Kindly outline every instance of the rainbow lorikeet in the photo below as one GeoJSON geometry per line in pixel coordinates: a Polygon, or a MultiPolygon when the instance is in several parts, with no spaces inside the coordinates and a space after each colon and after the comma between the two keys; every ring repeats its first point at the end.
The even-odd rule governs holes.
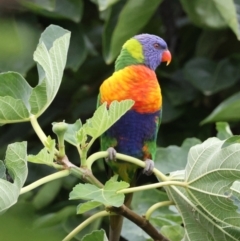
{"type": "MultiPolygon", "coordinates": [[[[108,130],[101,136],[101,150],[108,150],[109,154],[107,164],[110,166],[114,173],[118,174],[120,179],[133,185],[138,167],[133,164],[121,161],[115,161],[115,157],[116,151],[120,153],[135,157],[146,162],[146,166],[142,172],[150,176],[154,167],[153,161],[155,157],[157,133],[161,122],[161,115],[162,101],[161,90],[154,70],[159,66],[161,62],[167,62],[168,65],[172,59],[166,43],[163,39],[157,36],[149,34],[141,34],[135,36],[127,41],[123,46],[121,51],[115,63],[115,71],[112,76],[105,80],[100,87],[99,101],[99,105],[105,102],[109,105],[114,100],[120,101],[127,99],[131,99],[136,102],[131,109],[123,116],[108,130]]],[[[110,241],[118,241],[120,236],[122,221],[122,216],[110,216],[110,241]]],[[[125,204],[129,206],[132,198],[127,195],[125,199],[125,204]]]]}

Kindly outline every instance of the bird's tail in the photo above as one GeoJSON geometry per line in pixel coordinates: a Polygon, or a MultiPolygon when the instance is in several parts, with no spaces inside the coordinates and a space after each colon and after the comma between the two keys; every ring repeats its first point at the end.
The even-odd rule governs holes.
{"type": "MultiPolygon", "coordinates": [[[[123,220],[123,216],[119,215],[112,215],[111,217],[110,215],[110,220],[109,237],[109,241],[119,241],[122,229],[123,220]]],[[[125,200],[124,204],[128,207],[130,207],[131,201],[132,201],[133,193],[132,193],[125,195],[125,200]]]]}

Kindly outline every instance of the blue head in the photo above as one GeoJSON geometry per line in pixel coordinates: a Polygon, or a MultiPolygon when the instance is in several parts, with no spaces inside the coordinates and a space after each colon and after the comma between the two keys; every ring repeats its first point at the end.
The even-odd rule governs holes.
{"type": "Polygon", "coordinates": [[[150,68],[154,70],[159,66],[161,62],[167,62],[167,64],[169,64],[171,60],[171,55],[169,51],[168,52],[168,47],[165,41],[161,38],[155,35],[147,34],[142,34],[134,36],[134,39],[138,40],[142,46],[142,48],[144,59],[144,64],[150,68]]]}
{"type": "Polygon", "coordinates": [[[161,62],[167,62],[168,65],[171,60],[171,55],[168,49],[166,42],[161,38],[155,35],[147,34],[141,34],[135,36],[127,41],[123,46],[120,54],[116,61],[115,65],[115,69],[118,70],[131,65],[142,64],[148,67],[153,70],[154,70],[159,66],[161,62]]]}

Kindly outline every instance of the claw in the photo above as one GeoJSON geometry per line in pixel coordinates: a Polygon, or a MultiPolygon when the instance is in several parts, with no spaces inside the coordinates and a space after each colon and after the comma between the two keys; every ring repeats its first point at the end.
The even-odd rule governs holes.
{"type": "Polygon", "coordinates": [[[154,166],[154,164],[153,160],[149,159],[146,159],[145,162],[145,168],[143,170],[143,174],[148,175],[146,176],[150,176],[153,172],[154,166]]]}
{"type": "Polygon", "coordinates": [[[104,159],[107,161],[116,161],[116,153],[117,153],[115,149],[113,147],[110,147],[107,149],[108,155],[109,156],[104,159]]]}

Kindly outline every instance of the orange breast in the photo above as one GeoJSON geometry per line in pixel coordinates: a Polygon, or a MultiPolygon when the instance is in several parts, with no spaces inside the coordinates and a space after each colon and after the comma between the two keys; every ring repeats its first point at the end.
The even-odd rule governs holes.
{"type": "Polygon", "coordinates": [[[161,108],[162,104],[162,100],[161,91],[155,72],[144,66],[140,65],[133,65],[120,70],[116,72],[110,77],[104,81],[100,88],[101,103],[106,102],[109,104],[115,100],[121,101],[127,99],[133,99],[135,102],[133,109],[140,113],[151,113],[157,111],[161,108]]]}

